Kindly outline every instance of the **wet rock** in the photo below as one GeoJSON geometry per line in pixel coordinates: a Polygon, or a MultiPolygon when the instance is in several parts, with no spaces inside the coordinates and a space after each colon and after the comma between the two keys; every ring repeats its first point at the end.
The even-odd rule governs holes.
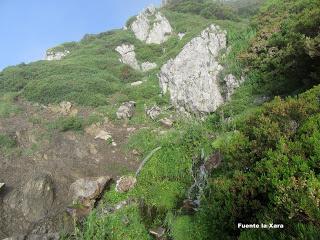
{"type": "Polygon", "coordinates": [[[136,20],[131,24],[130,28],[138,39],[149,44],[153,43],[156,44],[160,44],[166,41],[173,32],[172,28],[167,18],[153,7],[149,7],[137,16],[136,20]]]}
{"type": "Polygon", "coordinates": [[[173,125],[173,121],[171,119],[167,118],[164,118],[158,121],[163,125],[163,126],[167,128],[171,128],[173,125]]]}
{"type": "Polygon", "coordinates": [[[116,183],[116,191],[119,192],[127,192],[132,189],[133,189],[137,181],[135,177],[131,176],[122,176],[116,183]]]}
{"type": "Polygon", "coordinates": [[[141,69],[143,72],[147,72],[153,69],[157,68],[157,64],[155,63],[147,62],[145,62],[141,64],[141,69]]]}
{"type": "Polygon", "coordinates": [[[150,229],[149,232],[151,235],[155,237],[155,238],[161,240],[164,235],[166,231],[166,229],[162,227],[158,227],[156,228],[150,229]]]}
{"type": "MultiPolygon", "coordinates": [[[[186,44],[182,50],[175,59],[169,60],[161,69],[159,76],[159,81],[163,94],[169,92],[171,101],[174,106],[182,111],[198,113],[208,113],[213,112],[221,105],[225,102],[221,85],[219,77],[224,67],[217,60],[221,51],[227,48],[227,32],[215,25],[211,25],[202,32],[200,36],[196,37],[186,44]]],[[[225,79],[228,83],[223,82],[230,96],[236,86],[236,82],[234,78],[229,75],[225,79]]]]}
{"type": "Polygon", "coordinates": [[[136,58],[135,48],[134,45],[128,44],[122,44],[122,45],[117,47],[115,50],[121,55],[121,59],[120,60],[121,62],[130,66],[134,69],[137,70],[141,70],[141,69],[138,62],[136,58]]]}
{"type": "Polygon", "coordinates": [[[75,210],[81,210],[81,208],[92,210],[92,208],[93,208],[97,198],[101,195],[107,184],[108,183],[110,182],[111,178],[108,176],[102,176],[104,177],[92,178],[86,178],[80,179],[71,184],[69,191],[69,193],[71,197],[74,204],[80,204],[81,206],[80,208],[75,210]]]}
{"type": "Polygon", "coordinates": [[[133,115],[135,111],[135,109],[136,103],[134,101],[130,101],[122,104],[119,108],[116,114],[118,119],[130,119],[133,115]]]}
{"type": "Polygon", "coordinates": [[[161,113],[161,108],[157,106],[152,106],[154,107],[148,108],[147,107],[146,112],[147,116],[148,116],[153,120],[155,120],[161,113]]]}
{"type": "Polygon", "coordinates": [[[101,130],[99,132],[95,137],[95,139],[106,140],[104,141],[112,140],[112,136],[107,131],[101,130]]]}

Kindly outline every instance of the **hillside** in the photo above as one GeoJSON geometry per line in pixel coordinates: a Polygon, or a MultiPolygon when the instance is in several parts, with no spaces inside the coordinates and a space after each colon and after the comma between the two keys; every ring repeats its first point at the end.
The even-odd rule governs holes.
{"type": "Polygon", "coordinates": [[[22,239],[102,239],[119,240],[170,239],[174,240],[239,239],[319,239],[320,235],[320,84],[320,2],[316,0],[252,0],[214,1],[166,0],[161,8],[150,7],[129,19],[125,27],[96,35],[86,34],[80,42],[65,43],[47,50],[45,60],[8,67],[0,73],[0,209],[0,238],[18,236],[22,239]]]}

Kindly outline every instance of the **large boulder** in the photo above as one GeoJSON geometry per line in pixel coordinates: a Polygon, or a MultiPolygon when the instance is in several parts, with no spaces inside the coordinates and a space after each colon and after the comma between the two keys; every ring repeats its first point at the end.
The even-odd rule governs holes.
{"type": "Polygon", "coordinates": [[[160,85],[164,94],[169,91],[172,104],[177,108],[184,111],[198,113],[207,113],[214,112],[226,99],[224,94],[226,88],[230,96],[234,89],[238,85],[235,78],[229,75],[224,79],[219,79],[222,73],[223,67],[218,61],[220,51],[226,49],[227,43],[227,33],[218,26],[211,25],[198,36],[187,43],[177,57],[168,61],[161,69],[159,76],[160,85]],[[226,80],[228,85],[226,87],[226,80]]]}
{"type": "Polygon", "coordinates": [[[168,20],[162,13],[158,11],[153,7],[149,7],[137,16],[135,20],[131,24],[130,28],[138,39],[149,44],[153,43],[156,44],[160,44],[166,41],[173,32],[172,28],[168,20]]]}
{"type": "Polygon", "coordinates": [[[118,119],[130,119],[133,115],[135,111],[135,109],[136,103],[134,101],[130,101],[122,104],[119,108],[116,114],[118,119]]]}
{"type": "Polygon", "coordinates": [[[17,211],[23,215],[27,221],[32,222],[36,222],[42,219],[47,216],[52,206],[54,199],[54,189],[53,182],[50,176],[46,174],[42,174],[31,179],[25,184],[20,188],[16,189],[10,193],[5,197],[4,202],[6,207],[11,209],[17,211]]]}
{"type": "Polygon", "coordinates": [[[90,209],[91,210],[93,208],[97,198],[99,197],[111,179],[109,176],[102,176],[104,177],[92,178],[87,178],[79,179],[73,183],[71,184],[69,192],[72,199],[73,203],[77,204],[81,204],[82,206],[90,209]]]}

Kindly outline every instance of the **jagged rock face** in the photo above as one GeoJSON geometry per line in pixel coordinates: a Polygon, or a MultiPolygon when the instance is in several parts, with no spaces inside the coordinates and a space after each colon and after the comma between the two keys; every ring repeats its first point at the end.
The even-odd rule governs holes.
{"type": "Polygon", "coordinates": [[[130,66],[134,69],[136,70],[140,70],[140,67],[138,62],[136,58],[135,49],[134,45],[124,44],[120,46],[119,46],[115,49],[121,56],[120,62],[121,60],[121,62],[130,66]]]}
{"type": "MultiPolygon", "coordinates": [[[[219,76],[223,68],[218,61],[218,56],[220,51],[226,48],[227,43],[226,36],[226,31],[221,30],[218,26],[212,25],[206,29],[197,37],[193,39],[187,44],[176,58],[168,61],[168,63],[163,66],[159,75],[160,85],[164,94],[169,90],[171,99],[174,106],[181,110],[196,113],[208,113],[213,112],[225,101],[219,81],[219,76]]],[[[225,80],[229,80],[229,84],[233,89],[236,84],[232,81],[235,80],[230,76],[225,80]]]]}
{"type": "Polygon", "coordinates": [[[137,16],[136,20],[132,23],[130,27],[133,32],[138,39],[149,44],[153,43],[158,44],[165,42],[172,33],[172,28],[169,22],[165,16],[164,16],[153,7],[149,7],[144,11],[137,16]]]}
{"type": "Polygon", "coordinates": [[[56,60],[60,60],[64,57],[66,56],[71,52],[67,50],[66,50],[62,52],[60,51],[56,52],[54,51],[50,51],[50,50],[46,52],[45,60],[49,61],[56,60]]]}

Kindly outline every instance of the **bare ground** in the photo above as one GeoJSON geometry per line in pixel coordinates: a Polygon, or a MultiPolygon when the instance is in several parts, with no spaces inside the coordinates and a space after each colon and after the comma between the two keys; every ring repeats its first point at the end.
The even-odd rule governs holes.
{"type": "MultiPolygon", "coordinates": [[[[14,152],[9,154],[2,152],[0,154],[0,182],[6,183],[6,189],[0,193],[0,202],[13,190],[21,186],[30,179],[40,173],[45,173],[50,175],[54,181],[55,200],[48,217],[54,217],[59,213],[63,212],[67,205],[70,204],[68,194],[69,186],[76,180],[84,177],[111,176],[114,178],[128,172],[134,171],[137,167],[139,163],[139,157],[134,155],[129,151],[125,150],[125,146],[127,142],[130,133],[126,127],[122,126],[116,126],[111,123],[103,123],[103,128],[111,134],[118,146],[113,146],[102,140],[95,140],[93,136],[85,132],[76,132],[70,131],[66,132],[52,131],[48,130],[47,125],[56,119],[62,114],[52,112],[50,109],[28,103],[19,99],[17,103],[21,109],[20,113],[7,118],[0,119],[0,133],[5,133],[15,137],[18,143],[18,145],[14,152]]],[[[0,217],[0,238],[30,231],[34,228],[34,224],[28,223],[27,219],[19,215],[19,213],[7,212],[6,209],[2,209],[0,217]]],[[[93,111],[90,109],[78,109],[79,115],[86,117],[93,111]]]]}

